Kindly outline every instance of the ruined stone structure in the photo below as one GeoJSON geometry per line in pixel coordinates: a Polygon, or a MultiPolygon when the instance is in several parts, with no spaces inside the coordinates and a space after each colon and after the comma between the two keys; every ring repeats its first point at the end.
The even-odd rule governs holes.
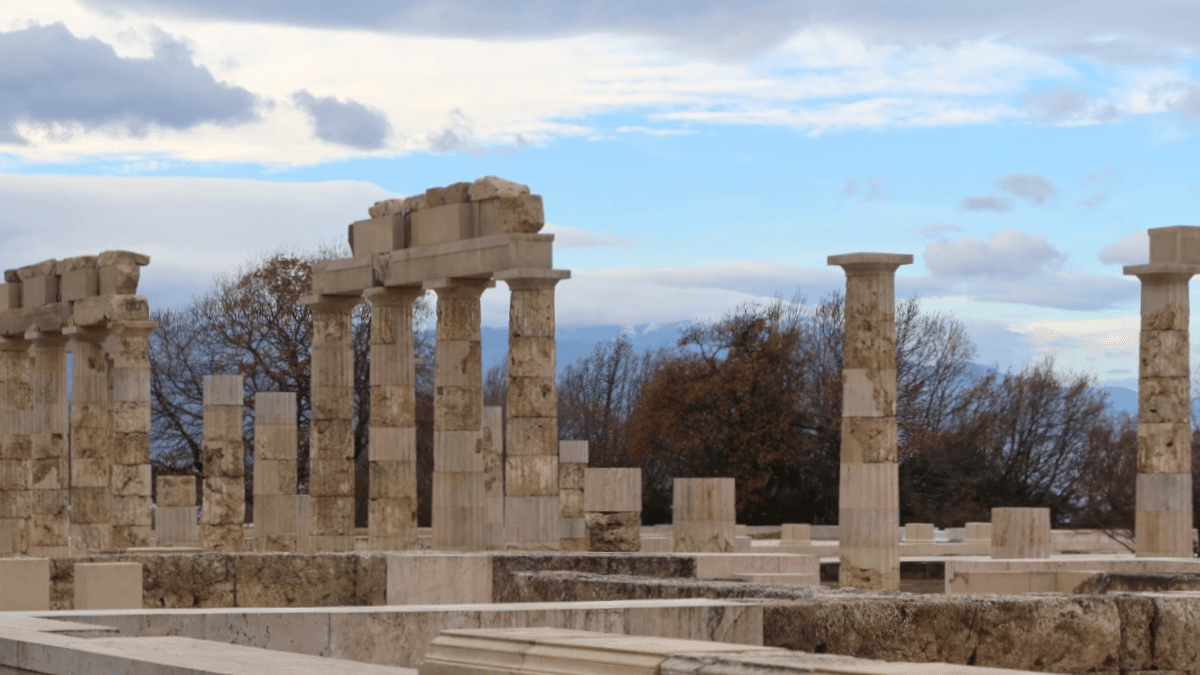
{"type": "Polygon", "coordinates": [[[552,235],[538,234],[544,223],[541,197],[522,185],[492,177],[440,188],[407,199],[378,202],[368,211],[371,218],[349,226],[352,258],[314,264],[312,295],[305,300],[313,310],[311,477],[311,536],[313,551],[343,551],[352,549],[353,501],[352,354],[351,311],[364,296],[372,303],[370,547],[377,550],[415,547],[415,427],[413,383],[412,302],[428,289],[438,293],[434,426],[433,547],[443,550],[479,550],[498,547],[496,488],[503,484],[503,543],[514,547],[557,549],[559,538],[557,395],[555,387],[554,285],[570,273],[552,269],[552,235]],[[500,482],[495,439],[485,442],[480,343],[480,295],[499,278],[512,289],[508,375],[506,465],[500,482]]]}
{"type": "Polygon", "coordinates": [[[588,441],[564,440],[559,443],[559,483],[560,505],[560,549],[565,550],[588,550],[588,540],[585,513],[585,475],[588,463],[588,441]]]}
{"type": "Polygon", "coordinates": [[[255,397],[254,463],[254,526],[257,551],[294,552],[298,550],[297,533],[298,504],[297,498],[298,465],[297,452],[298,444],[296,395],[291,392],[256,392],[255,397]]]}
{"type": "Polygon", "coordinates": [[[202,547],[215,552],[245,552],[245,455],[242,426],[243,404],[243,377],[239,375],[206,375],[203,382],[204,425],[203,462],[204,472],[200,537],[202,547]]]}
{"type": "Polygon", "coordinates": [[[673,518],[672,529],[674,552],[733,552],[736,524],[736,484],[734,478],[674,478],[673,483],[673,518]]]}
{"type": "Polygon", "coordinates": [[[1192,557],[1192,475],[1191,454],[1189,336],[1189,279],[1200,270],[1200,226],[1177,226],[1150,229],[1150,259],[1148,264],[1124,267],[1124,273],[1137,276],[1142,283],[1139,373],[1138,440],[1138,470],[1136,496],[1135,534],[1137,555],[1145,557],[1192,557]]]}
{"type": "Polygon", "coordinates": [[[141,266],[149,264],[149,257],[125,251],[107,251],[99,255],[47,261],[5,272],[5,283],[0,285],[0,553],[54,556],[148,545],[151,532],[150,410],[148,333],[153,329],[146,297],[136,295],[141,266]],[[74,406],[68,411],[67,353],[72,353],[74,406]]]}
{"type": "Polygon", "coordinates": [[[180,476],[160,476],[156,477],[155,535],[159,546],[184,545],[197,546],[199,539],[197,501],[196,477],[188,475],[180,476]]]}
{"type": "Polygon", "coordinates": [[[642,481],[640,468],[597,468],[587,467],[584,472],[583,504],[584,508],[584,520],[587,536],[587,551],[633,552],[641,550],[641,539],[642,481]]]}
{"type": "Polygon", "coordinates": [[[839,585],[878,590],[899,590],[899,508],[896,411],[896,362],[894,292],[894,274],[900,265],[913,263],[911,254],[853,253],[828,257],[828,264],[842,266],[846,273],[843,402],[839,503],[840,554],[839,585]]]}

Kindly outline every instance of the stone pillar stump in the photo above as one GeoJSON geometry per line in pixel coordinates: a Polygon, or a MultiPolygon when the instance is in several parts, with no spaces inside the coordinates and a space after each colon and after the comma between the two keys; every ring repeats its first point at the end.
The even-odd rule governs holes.
{"type": "Polygon", "coordinates": [[[584,473],[583,505],[585,526],[587,533],[587,551],[637,552],[641,550],[641,536],[642,484],[640,468],[598,468],[586,467],[584,473]]]}
{"type": "Polygon", "coordinates": [[[245,551],[245,466],[242,424],[243,406],[243,379],[241,375],[206,375],[204,379],[204,435],[203,452],[204,486],[200,535],[202,547],[214,552],[231,553],[245,551]]]}
{"type": "Polygon", "coordinates": [[[254,465],[254,526],[257,552],[296,552],[298,527],[297,517],[298,445],[296,396],[294,392],[256,392],[255,398],[254,465]]]}
{"type": "Polygon", "coordinates": [[[585,499],[585,474],[588,467],[588,441],[564,440],[559,443],[560,542],[560,549],[574,551],[588,550],[588,531],[586,522],[585,499]]]}
{"type": "Polygon", "coordinates": [[[675,478],[673,482],[673,516],[672,531],[675,552],[733,552],[735,547],[736,525],[736,484],[734,478],[675,478]]]}

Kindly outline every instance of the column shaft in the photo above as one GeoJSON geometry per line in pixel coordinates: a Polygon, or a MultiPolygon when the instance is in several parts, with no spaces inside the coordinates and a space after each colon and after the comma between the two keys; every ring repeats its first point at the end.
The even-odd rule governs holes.
{"type": "Polygon", "coordinates": [[[113,422],[108,369],[103,346],[106,331],[72,327],[63,332],[69,335],[69,349],[72,355],[72,396],[70,412],[71,431],[70,454],[70,500],[72,505],[70,525],[71,551],[74,555],[113,549],[112,535],[113,515],[112,484],[115,467],[112,455],[113,437],[113,422]]]}
{"type": "Polygon", "coordinates": [[[150,540],[152,525],[151,507],[152,493],[152,477],[150,443],[151,415],[149,333],[159,324],[151,321],[127,321],[110,324],[105,348],[110,370],[112,418],[111,439],[112,545],[119,549],[148,546],[150,540]]]}
{"type": "Polygon", "coordinates": [[[480,315],[480,295],[492,282],[484,279],[450,279],[432,286],[437,290],[437,332],[434,413],[434,463],[432,521],[434,549],[478,551],[485,549],[486,515],[486,486],[482,427],[483,417],[480,315]]]}
{"type": "Polygon", "coordinates": [[[353,307],[361,301],[360,297],[316,296],[305,300],[312,311],[313,321],[310,401],[312,410],[310,428],[309,488],[311,515],[309,532],[312,552],[343,552],[353,550],[354,532],[354,361],[352,315],[353,307]]]}
{"type": "Polygon", "coordinates": [[[829,264],[843,266],[847,276],[844,337],[843,412],[839,490],[839,529],[840,551],[839,585],[877,590],[899,590],[899,514],[896,406],[896,363],[894,309],[894,274],[899,265],[912,263],[911,255],[859,253],[829,257],[829,264]]]}
{"type": "Polygon", "coordinates": [[[370,401],[368,542],[370,550],[410,550],[416,548],[417,506],[415,394],[415,371],[413,333],[413,302],[424,293],[420,287],[405,288],[373,288],[364,293],[371,303],[370,401]]]}
{"type": "Polygon", "coordinates": [[[204,428],[203,457],[204,475],[200,537],[202,546],[210,551],[228,553],[245,552],[245,464],[242,426],[243,390],[243,379],[241,375],[206,375],[204,379],[204,428]]]}
{"type": "Polygon", "coordinates": [[[297,493],[298,465],[297,451],[298,445],[296,397],[293,392],[257,392],[255,398],[254,463],[254,526],[257,551],[297,552],[298,515],[297,493]]]}
{"type": "Polygon", "coordinates": [[[32,406],[32,392],[30,386],[30,373],[29,342],[18,338],[0,338],[0,556],[25,555],[29,552],[31,519],[33,466],[32,447],[28,426],[32,406]]]}
{"type": "MultiPolygon", "coordinates": [[[[69,555],[68,483],[69,479],[69,463],[66,380],[66,338],[57,333],[30,332],[25,335],[31,343],[30,353],[32,364],[30,383],[34,400],[29,429],[32,443],[31,528],[30,555],[38,557],[63,557],[69,555]]],[[[74,509],[86,518],[91,504],[83,503],[74,509]]]]}

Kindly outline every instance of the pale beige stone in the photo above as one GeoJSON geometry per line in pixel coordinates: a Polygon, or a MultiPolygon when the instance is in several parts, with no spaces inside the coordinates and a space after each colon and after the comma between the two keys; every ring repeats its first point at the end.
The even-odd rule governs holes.
{"type": "Polygon", "coordinates": [[[391,214],[374,217],[368,220],[358,221],[349,225],[349,241],[353,257],[368,256],[405,248],[407,243],[407,229],[405,225],[406,220],[402,214],[391,214]]]}
{"type": "Polygon", "coordinates": [[[58,302],[59,280],[58,276],[42,276],[23,279],[21,285],[21,307],[30,308],[53,304],[58,302]]]}
{"type": "Polygon", "coordinates": [[[373,218],[379,218],[391,215],[406,215],[408,210],[405,206],[406,199],[397,198],[392,199],[377,201],[368,209],[368,214],[373,218]]]}
{"type": "Polygon", "coordinates": [[[1046,508],[992,508],[992,557],[998,559],[1048,558],[1053,550],[1050,531],[1050,510],[1046,508]]]}
{"type": "Polygon", "coordinates": [[[96,267],[102,267],[114,265],[129,264],[141,266],[149,265],[151,260],[150,256],[130,251],[120,250],[109,250],[99,254],[96,259],[96,267]]]}
{"type": "Polygon", "coordinates": [[[505,540],[509,548],[515,548],[537,550],[556,550],[559,545],[561,504],[557,492],[551,496],[536,496],[518,497],[507,495],[505,505],[505,540]]]}
{"type": "Polygon", "coordinates": [[[935,525],[931,523],[907,523],[904,527],[904,541],[911,543],[933,543],[935,540],[935,525]]]}
{"type": "Polygon", "coordinates": [[[144,296],[128,294],[120,295],[103,295],[85,298],[71,303],[73,322],[79,326],[91,326],[104,325],[110,322],[143,322],[149,320],[149,308],[148,301],[144,296]]]}
{"type": "Polygon", "coordinates": [[[493,602],[493,588],[492,555],[485,553],[391,553],[387,555],[387,605],[489,604],[493,602]]]}
{"type": "Polygon", "coordinates": [[[450,203],[426,207],[410,215],[411,229],[411,247],[415,248],[456,242],[478,237],[479,233],[471,204],[463,203],[450,203]]]}
{"type": "Polygon", "coordinates": [[[809,543],[812,539],[811,532],[811,525],[807,524],[783,524],[781,530],[781,542],[809,543]]]}
{"type": "Polygon", "coordinates": [[[32,278],[51,276],[54,275],[55,268],[58,262],[54,259],[49,259],[34,264],[21,267],[16,269],[17,278],[22,281],[32,278]]]}
{"type": "Polygon", "coordinates": [[[478,232],[477,236],[484,237],[491,235],[512,233],[531,234],[540,232],[545,223],[544,207],[541,195],[525,194],[510,196],[499,196],[474,203],[478,232]]]}
{"type": "Polygon", "coordinates": [[[88,297],[99,295],[99,275],[96,269],[81,269],[63,273],[60,279],[59,297],[63,302],[79,300],[88,297]]]}
{"type": "Polygon", "coordinates": [[[673,526],[682,521],[705,521],[728,522],[732,525],[735,521],[736,485],[734,478],[675,478],[673,490],[673,526]]]}
{"type": "Polygon", "coordinates": [[[130,562],[118,563],[75,563],[74,568],[74,608],[79,610],[138,609],[142,608],[143,574],[141,563],[130,562]]]}
{"type": "Polygon", "coordinates": [[[982,522],[966,522],[964,528],[964,541],[986,541],[990,544],[992,537],[992,525],[990,522],[986,523],[982,522]]]}
{"type": "Polygon", "coordinates": [[[895,417],[896,403],[896,395],[895,370],[855,369],[845,368],[843,372],[843,416],[852,418],[859,417],[895,417]]]}
{"type": "Polygon", "coordinates": [[[588,465],[588,442],[576,440],[561,440],[559,443],[559,460],[561,464],[577,464],[588,465]]]}
{"type": "Polygon", "coordinates": [[[21,306],[21,282],[8,282],[10,283],[0,284],[0,311],[18,310],[21,306]]]}
{"type": "Polygon", "coordinates": [[[844,415],[842,421],[842,463],[862,463],[895,462],[897,458],[897,424],[894,416],[862,417],[853,417],[844,415]]]}
{"type": "Polygon", "coordinates": [[[2,558],[0,562],[0,612],[17,611],[46,611],[50,609],[50,560],[45,558],[2,558]]]}
{"type": "Polygon", "coordinates": [[[633,552],[641,550],[640,525],[640,510],[625,512],[586,512],[585,523],[587,534],[587,550],[592,551],[623,552],[633,552]]]}
{"type": "Polygon", "coordinates": [[[528,186],[494,176],[487,176],[475,180],[470,186],[467,194],[472,202],[501,197],[512,197],[530,194],[530,190],[528,186]]]}
{"type": "Polygon", "coordinates": [[[558,456],[554,455],[517,455],[507,458],[505,465],[505,494],[511,497],[544,497],[558,494],[558,456]]]}
{"type": "Polygon", "coordinates": [[[117,264],[98,268],[97,273],[97,294],[102,296],[113,295],[136,295],[140,278],[140,267],[134,264],[117,264]]]}
{"type": "Polygon", "coordinates": [[[585,474],[584,501],[584,510],[588,512],[635,512],[640,514],[642,507],[642,481],[640,468],[603,468],[587,467],[585,474]]]}

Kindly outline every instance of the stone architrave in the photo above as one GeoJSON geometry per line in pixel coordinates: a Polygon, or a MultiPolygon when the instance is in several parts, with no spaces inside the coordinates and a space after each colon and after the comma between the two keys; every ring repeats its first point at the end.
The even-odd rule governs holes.
{"type": "Polygon", "coordinates": [[[735,544],[736,520],[736,483],[734,478],[675,478],[673,482],[673,516],[672,531],[675,552],[733,552],[735,544]]]}
{"type": "Polygon", "coordinates": [[[255,397],[254,467],[254,523],[256,552],[296,552],[298,527],[297,517],[298,445],[296,396],[294,392],[256,392],[255,397]]]}
{"type": "Polygon", "coordinates": [[[196,477],[188,475],[180,476],[160,476],[156,477],[156,488],[155,535],[159,546],[185,545],[197,547],[199,538],[196,495],[197,491],[196,477]]]}
{"type": "Polygon", "coordinates": [[[204,434],[203,451],[204,485],[200,537],[202,546],[210,551],[228,553],[245,552],[245,463],[242,427],[243,401],[243,379],[241,375],[206,375],[204,379],[204,434]]]}
{"type": "Polygon", "coordinates": [[[416,518],[417,500],[415,395],[415,370],[413,336],[413,303],[425,292],[419,287],[373,288],[363,292],[371,304],[370,396],[368,545],[371,550],[411,550],[416,548],[416,518]]]}
{"type": "Polygon", "coordinates": [[[596,468],[586,467],[584,473],[584,487],[583,494],[588,551],[633,552],[641,551],[641,530],[642,484],[640,468],[596,468]]]}
{"type": "MultiPolygon", "coordinates": [[[[67,338],[56,332],[29,331],[24,338],[31,343],[30,352],[32,367],[30,379],[33,401],[29,430],[31,438],[33,463],[30,556],[55,558],[69,556],[68,482],[69,478],[66,361],[67,338]]],[[[75,512],[87,518],[89,510],[98,505],[84,502],[72,506],[75,512]]]]}
{"type": "Polygon", "coordinates": [[[842,434],[839,497],[839,586],[892,591],[899,590],[899,511],[896,410],[896,348],[895,344],[894,275],[899,266],[912,263],[914,257],[905,254],[855,253],[828,257],[828,264],[842,266],[846,274],[842,434]]]}
{"type": "Polygon", "coordinates": [[[1138,426],[1138,467],[1135,522],[1136,555],[1140,557],[1192,557],[1192,455],[1190,401],[1189,279],[1200,271],[1200,227],[1181,226],[1149,229],[1151,254],[1149,264],[1124,267],[1124,273],[1137,276],[1141,282],[1141,309],[1138,426]]]}
{"type": "Polygon", "coordinates": [[[560,535],[560,506],[558,457],[559,451],[555,357],[555,285],[570,275],[567,270],[515,269],[496,274],[510,287],[509,340],[505,477],[505,539],[508,546],[524,549],[558,550],[560,535]]]}
{"type": "Polygon", "coordinates": [[[562,440],[559,444],[559,465],[560,525],[560,550],[575,551],[588,550],[588,532],[585,507],[585,477],[588,466],[588,442],[577,440],[562,440]]]}
{"type": "MultiPolygon", "coordinates": [[[[152,478],[150,448],[151,411],[149,333],[159,325],[149,320],[110,322],[105,347],[110,370],[112,427],[111,474],[112,514],[111,532],[113,547],[120,549],[149,546],[152,523],[151,508],[152,478]]],[[[124,263],[137,272],[138,264],[124,263]]],[[[102,253],[101,260],[108,260],[102,253]]]]}
{"type": "Polygon", "coordinates": [[[482,430],[483,420],[480,303],[482,292],[493,284],[489,279],[446,279],[427,284],[437,292],[437,331],[434,412],[434,461],[432,514],[433,548],[439,550],[479,551],[486,548],[486,479],[482,430]]]}
{"type": "Polygon", "coordinates": [[[361,297],[311,296],[303,300],[312,310],[313,328],[311,369],[310,480],[310,545],[313,553],[352,551],[354,546],[354,431],[353,412],[354,390],[354,363],[352,317],[353,308],[361,301],[361,297]]]}
{"type": "Polygon", "coordinates": [[[70,409],[71,431],[70,454],[70,500],[72,504],[70,527],[71,550],[73,555],[112,549],[113,504],[112,487],[115,464],[112,457],[113,437],[113,420],[108,368],[104,348],[107,330],[69,327],[63,330],[69,337],[69,350],[72,355],[72,399],[70,409]]]}
{"type": "Polygon", "coordinates": [[[32,408],[32,396],[30,381],[29,342],[19,338],[0,338],[0,557],[27,554],[30,546],[31,492],[33,473],[32,445],[27,424],[32,408]]]}

